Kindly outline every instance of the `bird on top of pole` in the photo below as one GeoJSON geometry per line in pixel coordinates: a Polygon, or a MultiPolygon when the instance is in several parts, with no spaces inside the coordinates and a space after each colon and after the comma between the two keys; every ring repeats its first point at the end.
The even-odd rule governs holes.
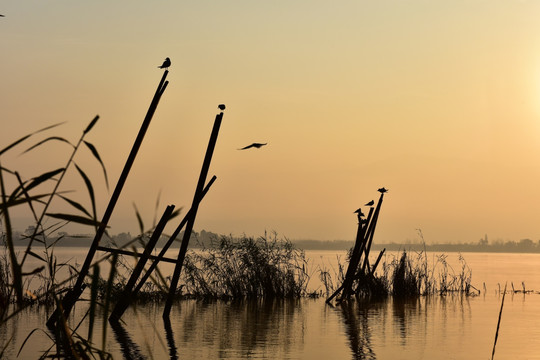
{"type": "Polygon", "coordinates": [[[162,65],[160,66],[157,67],[161,69],[166,69],[171,66],[171,62],[169,57],[167,57],[164,61],[162,65]]]}
{"type": "Polygon", "coordinates": [[[218,108],[223,111],[223,109],[224,111],[226,107],[225,104],[222,104],[218,105],[218,108]]]}

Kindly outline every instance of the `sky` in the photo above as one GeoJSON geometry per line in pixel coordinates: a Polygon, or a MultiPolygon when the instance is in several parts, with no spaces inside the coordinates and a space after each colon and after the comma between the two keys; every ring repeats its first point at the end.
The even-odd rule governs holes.
{"type": "MultiPolygon", "coordinates": [[[[47,136],[61,136],[75,143],[94,115],[101,117],[86,139],[97,148],[107,168],[110,183],[107,191],[100,167],[86,148],[74,159],[89,175],[95,188],[99,218],[103,214],[163,71],[157,68],[167,56],[172,60],[166,89],[112,217],[111,233],[139,232],[134,203],[148,228],[169,204],[189,209],[219,103],[227,104],[209,175],[218,179],[200,206],[194,229],[224,234],[258,236],[269,230],[289,239],[354,240],[358,222],[353,211],[379,195],[377,189],[384,186],[390,190],[385,197],[374,242],[419,241],[418,228],[428,243],[477,241],[487,234],[490,240],[540,239],[540,22],[540,1],[487,0],[269,1],[100,1],[85,2],[55,1],[2,1],[0,11],[0,70],[1,148],[32,131],[60,122],[67,122],[0,157],[3,167],[18,171],[26,179],[65,165],[71,151],[65,144],[52,142],[22,156],[26,147],[47,136]],[[260,149],[236,150],[253,142],[269,143],[260,149]]],[[[73,168],[60,187],[87,207],[90,203],[83,183],[73,168]]],[[[16,225],[25,229],[27,209],[15,210],[16,225]]],[[[55,199],[51,212],[65,211],[65,203],[55,199]]],[[[165,231],[171,233],[178,223],[171,223],[165,231]]],[[[73,232],[92,232],[88,227],[73,232]]]]}

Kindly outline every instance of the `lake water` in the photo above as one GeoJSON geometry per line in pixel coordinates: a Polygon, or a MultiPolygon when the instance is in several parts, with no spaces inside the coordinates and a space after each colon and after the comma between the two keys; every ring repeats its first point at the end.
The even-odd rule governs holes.
{"type": "MultiPolygon", "coordinates": [[[[161,317],[163,306],[159,304],[130,307],[123,316],[124,326],[119,329],[107,328],[106,346],[116,359],[242,359],[490,359],[502,297],[496,289],[508,282],[521,290],[523,281],[527,289],[540,290],[540,254],[462,253],[472,272],[472,284],[481,291],[481,295],[468,297],[456,295],[421,297],[417,300],[401,301],[391,299],[375,302],[351,301],[338,307],[325,304],[324,298],[287,301],[248,301],[238,302],[185,300],[177,302],[172,308],[170,328],[165,326],[161,317]]],[[[534,292],[526,294],[518,293],[506,295],[495,355],[496,359],[540,359],[540,294],[534,292]]],[[[19,355],[20,359],[35,359],[52,344],[46,334],[45,322],[51,310],[43,308],[29,308],[0,327],[0,347],[13,337],[7,348],[7,359],[15,358],[28,333],[37,328],[19,355]]],[[[345,263],[345,252],[327,251],[306,251],[312,266],[337,267],[336,255],[345,263]]],[[[82,264],[86,249],[70,248],[57,248],[56,253],[59,258],[69,258],[82,264]]],[[[69,320],[72,327],[79,323],[86,309],[85,303],[78,303],[69,320]]],[[[457,253],[447,253],[447,262],[457,272],[461,267],[457,253]]],[[[94,342],[101,348],[102,323],[98,323],[94,333],[94,342]]],[[[78,331],[82,334],[87,334],[87,322],[83,321],[78,331]]],[[[428,253],[428,259],[435,264],[438,254],[428,253]]],[[[310,288],[317,288],[320,284],[314,275],[310,288]]],[[[171,258],[178,251],[173,248],[171,258]]]]}

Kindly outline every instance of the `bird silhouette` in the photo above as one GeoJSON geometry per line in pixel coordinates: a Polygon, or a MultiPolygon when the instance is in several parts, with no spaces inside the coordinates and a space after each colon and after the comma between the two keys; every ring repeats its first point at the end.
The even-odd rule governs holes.
{"type": "Polygon", "coordinates": [[[165,69],[171,66],[171,63],[170,58],[167,57],[164,61],[162,65],[160,66],[158,66],[158,68],[165,69]]]}
{"type": "Polygon", "coordinates": [[[261,148],[263,146],[267,145],[267,143],[253,143],[249,145],[239,149],[237,150],[243,150],[251,148],[261,148]]]}
{"type": "Polygon", "coordinates": [[[383,194],[389,191],[387,190],[389,189],[387,189],[383,187],[381,188],[379,188],[378,191],[383,194]]]}
{"type": "Polygon", "coordinates": [[[371,200],[371,201],[365,204],[365,206],[373,206],[374,204],[374,200],[371,200]]]}
{"type": "Polygon", "coordinates": [[[220,104],[219,106],[218,104],[218,108],[221,110],[225,110],[226,106],[224,104],[220,104]]]}
{"type": "Polygon", "coordinates": [[[361,208],[359,208],[355,211],[353,212],[358,214],[358,217],[361,217],[366,216],[362,213],[361,208]]]}

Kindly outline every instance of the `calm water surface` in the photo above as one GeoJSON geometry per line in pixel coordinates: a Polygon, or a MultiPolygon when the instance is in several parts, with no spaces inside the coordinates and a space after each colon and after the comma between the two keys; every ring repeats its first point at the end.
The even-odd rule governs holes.
{"type": "MultiPolygon", "coordinates": [[[[512,283],[520,289],[523,281],[527,289],[540,290],[540,254],[498,254],[462,253],[473,274],[473,285],[482,291],[481,295],[472,297],[452,296],[423,297],[412,301],[388,300],[370,303],[354,301],[335,307],[326,305],[323,299],[303,299],[292,301],[207,302],[190,300],[177,302],[172,310],[170,327],[164,324],[161,317],[162,304],[132,307],[123,315],[124,325],[118,329],[107,328],[106,346],[116,359],[186,359],[199,358],[222,359],[458,359],[490,359],[502,296],[496,290],[499,284],[512,283]],[[483,291],[484,282],[487,290],[483,291]]],[[[540,359],[540,294],[506,294],[495,358],[504,359],[540,359]]],[[[35,359],[52,344],[46,335],[44,324],[51,310],[31,308],[25,311],[7,324],[0,327],[0,346],[13,336],[7,350],[7,359],[15,358],[20,347],[29,333],[36,328],[43,329],[34,333],[19,355],[20,359],[35,359]]],[[[328,268],[337,268],[336,254],[344,262],[345,252],[323,251],[307,251],[313,268],[322,264],[328,268]]],[[[73,257],[82,263],[85,249],[59,249],[56,255],[73,257]]],[[[78,303],[69,322],[77,325],[86,310],[85,303],[78,303]]],[[[448,253],[447,262],[457,273],[461,269],[457,253],[448,253]]],[[[98,323],[94,333],[94,341],[101,347],[102,323],[98,323]]],[[[437,263],[438,254],[427,253],[431,264],[437,263]]],[[[83,320],[79,332],[86,335],[88,323],[83,320]]],[[[314,275],[310,288],[321,286],[314,275]]]]}

